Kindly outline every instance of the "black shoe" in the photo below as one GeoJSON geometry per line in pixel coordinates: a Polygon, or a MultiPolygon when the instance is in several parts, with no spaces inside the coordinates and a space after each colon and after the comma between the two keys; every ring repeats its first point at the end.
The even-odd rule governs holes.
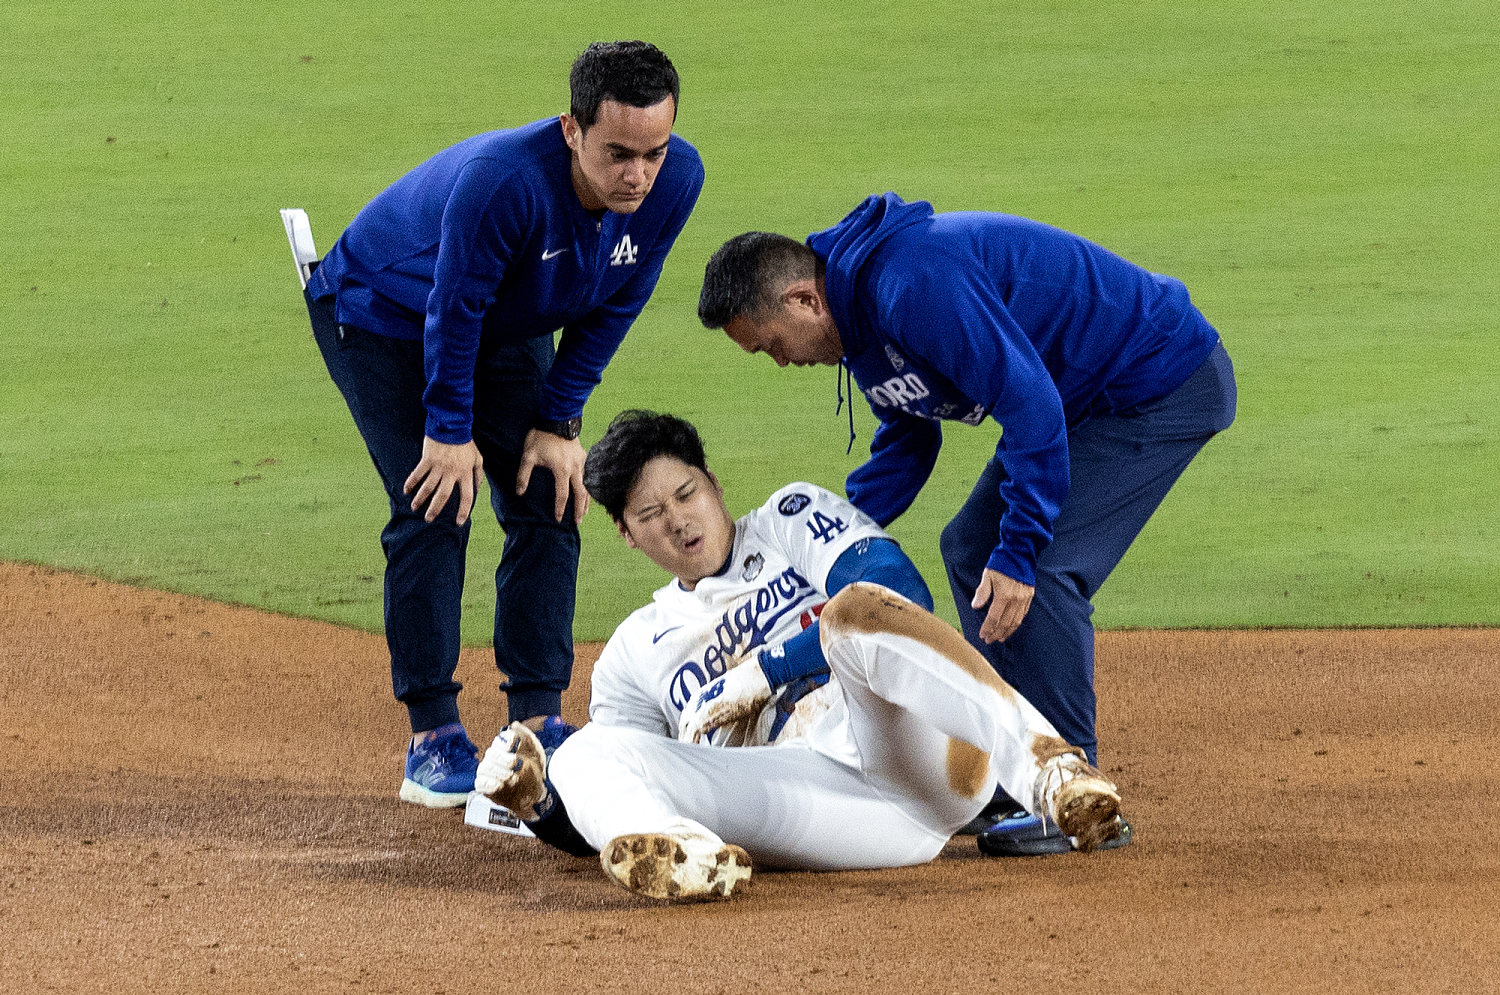
{"type": "Polygon", "coordinates": [[[1024,807],[1001,788],[997,787],[991,801],[968,823],[956,831],[954,835],[979,835],[1015,813],[1025,814],[1024,807]]]}
{"type": "MultiPolygon", "coordinates": [[[[1075,848],[1073,841],[1056,826],[1022,810],[1006,817],[978,834],[977,842],[981,853],[992,856],[1034,856],[1072,852],[1075,848]]],[[[1116,816],[1120,828],[1116,834],[1098,845],[1098,850],[1111,850],[1128,845],[1134,837],[1130,822],[1116,816]]]]}

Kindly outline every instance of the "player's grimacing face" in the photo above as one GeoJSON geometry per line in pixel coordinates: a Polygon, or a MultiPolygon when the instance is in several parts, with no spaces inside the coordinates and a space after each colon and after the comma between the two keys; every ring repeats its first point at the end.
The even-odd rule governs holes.
{"type": "Polygon", "coordinates": [[[733,547],[734,523],[723,500],[723,492],[714,476],[671,456],[663,455],[647,461],[627,498],[619,530],[630,548],[641,550],[652,561],[678,578],[689,591],[702,579],[720,570],[733,547]]]}
{"type": "Polygon", "coordinates": [[[626,215],[637,210],[651,190],[665,158],[675,116],[675,101],[669,96],[649,107],[639,108],[613,100],[605,100],[600,105],[593,125],[584,131],[570,115],[561,115],[564,137],[573,154],[572,175],[574,187],[584,207],[589,210],[605,209],[626,215]]]}

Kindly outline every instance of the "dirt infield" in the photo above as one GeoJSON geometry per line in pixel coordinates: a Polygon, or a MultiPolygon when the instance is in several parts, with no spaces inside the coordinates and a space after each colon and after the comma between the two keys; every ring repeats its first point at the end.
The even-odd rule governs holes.
{"type": "MultiPolygon", "coordinates": [[[[1126,633],[1101,635],[1098,666],[1104,766],[1120,781],[1138,838],[1123,851],[1022,860],[985,859],[963,838],[928,866],[880,873],[760,873],[744,899],[710,906],[657,907],[608,885],[593,861],[561,856],[538,843],[464,828],[457,812],[430,813],[395,801],[405,731],[403,711],[391,700],[383,639],[362,633],[24,566],[0,564],[0,991],[13,992],[323,991],[456,993],[505,988],[533,992],[980,991],[1493,992],[1500,976],[1500,859],[1495,846],[1500,804],[1500,632],[1492,630],[1126,633]]],[[[465,715],[476,738],[492,736],[502,711],[489,654],[474,650],[460,664],[465,715]]],[[[581,653],[566,711],[582,719],[591,653],[581,653]]]]}

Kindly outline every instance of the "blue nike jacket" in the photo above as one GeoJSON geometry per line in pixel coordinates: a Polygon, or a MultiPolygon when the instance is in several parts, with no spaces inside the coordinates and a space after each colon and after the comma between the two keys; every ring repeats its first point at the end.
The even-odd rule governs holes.
{"type": "Polygon", "coordinates": [[[517,128],[480,134],[436,154],[391,185],[361,211],[314,272],[309,288],[315,300],[335,295],[337,321],[376,333],[424,342],[426,435],[444,443],[461,444],[471,439],[475,361],[481,341],[506,344],[563,331],[557,355],[541,396],[540,417],[561,421],[578,415],[637,315],[652,294],[665,258],[695,205],[705,176],[701,159],[691,144],[674,134],[651,192],[634,214],[586,212],[571,185],[571,156],[556,117],[517,128]]]}
{"type": "Polygon", "coordinates": [[[976,424],[991,416],[1003,429],[996,453],[1008,478],[999,487],[1007,508],[988,566],[1023,583],[1034,584],[1036,558],[1052,539],[1052,525],[1069,491],[1068,427],[1093,414],[1120,414],[1174,391],[1200,366],[1218,342],[1218,334],[1192,304],[1181,281],[1149,272],[1078,236],[1019,216],[976,212],[935,214],[928,202],[905,203],[893,193],[869,197],[834,227],[810,235],[806,243],[826,265],[826,295],[844,347],[845,361],[879,420],[869,460],[850,474],[845,485],[850,501],[884,526],[907,509],[931,473],[941,444],[941,419],[976,424]]]}

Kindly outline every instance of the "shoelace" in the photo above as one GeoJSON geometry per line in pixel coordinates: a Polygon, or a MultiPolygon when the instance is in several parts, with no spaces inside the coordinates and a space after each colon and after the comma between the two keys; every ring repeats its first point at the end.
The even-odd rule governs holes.
{"type": "Polygon", "coordinates": [[[1066,783],[1078,775],[1076,765],[1067,763],[1068,760],[1077,760],[1068,753],[1060,756],[1049,759],[1044,766],[1034,785],[1033,808],[1038,810],[1041,814],[1044,838],[1050,835],[1050,826],[1055,825],[1051,811],[1050,801],[1054,794],[1066,783]]]}
{"type": "Polygon", "coordinates": [[[430,752],[436,753],[443,768],[457,767],[461,762],[477,759],[478,755],[478,748],[469,741],[465,734],[460,733],[444,737],[433,744],[430,752]]]}
{"type": "Polygon", "coordinates": [[[843,409],[845,402],[845,386],[846,380],[848,385],[848,412],[849,440],[846,455],[852,453],[852,447],[856,439],[853,420],[853,391],[852,374],[841,356],[836,377],[836,383],[838,391],[838,402],[835,414],[839,414],[843,409]]]}

